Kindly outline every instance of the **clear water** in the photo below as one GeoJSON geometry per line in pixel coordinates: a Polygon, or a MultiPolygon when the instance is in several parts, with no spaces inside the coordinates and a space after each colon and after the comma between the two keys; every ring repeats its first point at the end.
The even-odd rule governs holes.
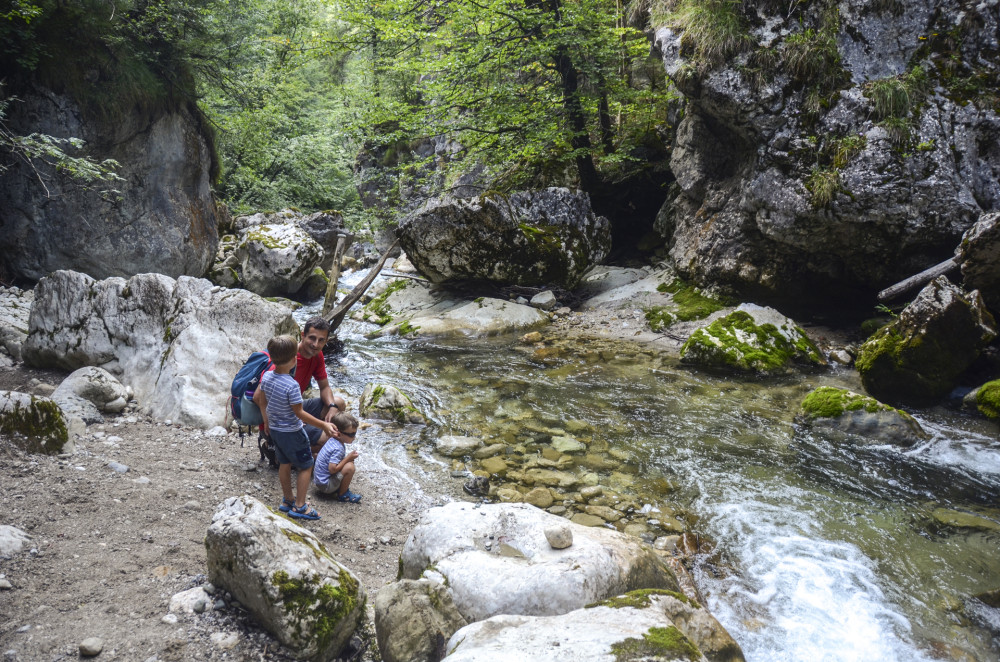
{"type": "Polygon", "coordinates": [[[450,477],[450,464],[432,454],[434,440],[442,434],[473,434],[492,442],[520,443],[531,431],[587,427],[578,435],[615,463],[598,473],[602,484],[634,496],[638,502],[675,513],[716,545],[695,564],[695,579],[716,616],[739,641],[749,661],[834,661],[999,660],[998,611],[966,598],[981,591],[1000,588],[1000,530],[958,529],[937,524],[931,515],[938,508],[984,512],[1000,521],[1000,450],[996,425],[942,409],[914,413],[933,438],[909,450],[823,436],[797,427],[792,420],[801,399],[815,386],[834,385],[860,389],[852,372],[844,370],[784,380],[744,381],[692,372],[657,354],[619,350],[597,357],[591,342],[570,347],[561,358],[540,360],[513,339],[431,340],[365,339],[367,328],[350,322],[341,329],[347,352],[330,360],[331,381],[357,399],[368,381],[395,384],[428,416],[430,424],[393,435],[366,435],[402,475],[428,476],[455,495],[460,481],[450,477]]]}

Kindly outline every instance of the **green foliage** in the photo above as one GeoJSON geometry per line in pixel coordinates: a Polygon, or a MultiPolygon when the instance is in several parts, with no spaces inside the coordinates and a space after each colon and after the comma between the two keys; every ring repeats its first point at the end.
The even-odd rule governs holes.
{"type": "Polygon", "coordinates": [[[837,45],[837,35],[840,29],[839,13],[835,6],[829,6],[822,12],[819,26],[815,28],[810,27],[789,36],[785,41],[780,60],[796,82],[805,89],[803,108],[806,114],[805,120],[814,120],[826,109],[830,107],[833,95],[849,78],[841,64],[840,54],[837,45]]]}
{"type": "Polygon", "coordinates": [[[891,118],[904,118],[908,116],[926,90],[928,83],[926,74],[922,67],[916,66],[904,75],[870,81],[864,87],[865,95],[871,100],[875,117],[880,120],[891,118]]]}
{"type": "Polygon", "coordinates": [[[811,196],[811,202],[816,208],[821,208],[830,204],[838,191],[842,190],[839,170],[835,168],[814,167],[805,181],[805,185],[811,196]]]}
{"type": "Polygon", "coordinates": [[[662,18],[669,24],[684,31],[681,42],[682,54],[709,68],[717,66],[753,45],[753,40],[749,33],[747,23],[739,11],[740,2],[733,0],[680,0],[674,10],[662,18]]]}

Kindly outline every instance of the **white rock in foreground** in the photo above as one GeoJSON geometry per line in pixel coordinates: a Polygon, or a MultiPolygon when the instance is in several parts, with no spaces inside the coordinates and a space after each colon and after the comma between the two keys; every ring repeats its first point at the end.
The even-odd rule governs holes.
{"type": "Polygon", "coordinates": [[[217,510],[205,538],[210,583],[229,591],[248,610],[263,627],[272,633],[299,658],[323,662],[334,659],[346,645],[365,616],[366,595],[353,573],[334,559],[320,540],[310,531],[296,525],[249,496],[228,498],[217,510]]]}
{"type": "Polygon", "coordinates": [[[20,552],[30,541],[30,536],[23,531],[15,527],[8,525],[0,525],[0,557],[9,557],[20,552]]]}
{"type": "Polygon", "coordinates": [[[226,415],[226,403],[232,377],[252,352],[260,349],[276,334],[297,332],[298,328],[286,306],[268,301],[244,290],[229,290],[211,285],[210,281],[183,276],[176,280],[157,274],[139,274],[129,279],[109,278],[100,282],[78,272],[58,271],[38,282],[30,320],[30,333],[23,349],[24,361],[30,365],[74,370],[86,366],[101,366],[133,389],[136,400],[155,418],[206,429],[224,423],[226,415]]]}
{"type": "Polygon", "coordinates": [[[466,626],[454,634],[448,642],[447,662],[520,662],[524,660],[535,662],[563,662],[631,660],[741,662],[745,659],[739,646],[718,622],[703,608],[678,594],[638,591],[608,601],[609,606],[602,605],[576,610],[564,615],[544,617],[501,615],[466,626]]]}
{"type": "Polygon", "coordinates": [[[551,615],[566,613],[596,601],[639,588],[679,589],[673,573],[653,550],[631,537],[608,529],[579,526],[526,504],[496,504],[479,506],[468,503],[451,503],[426,511],[405,543],[401,556],[402,578],[417,579],[431,567],[445,578],[457,608],[470,623],[500,614],[551,615]],[[573,545],[565,549],[553,549],[546,538],[545,529],[557,523],[564,523],[572,529],[573,545]]]}

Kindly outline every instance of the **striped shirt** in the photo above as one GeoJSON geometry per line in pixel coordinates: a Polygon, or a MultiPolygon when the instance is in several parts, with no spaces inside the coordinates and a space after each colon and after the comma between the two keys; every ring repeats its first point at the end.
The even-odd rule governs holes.
{"type": "Polygon", "coordinates": [[[279,431],[295,431],[302,428],[303,424],[292,409],[292,405],[303,403],[298,384],[292,376],[286,373],[277,373],[273,372],[265,372],[260,385],[267,399],[267,406],[266,411],[270,428],[279,431]]]}

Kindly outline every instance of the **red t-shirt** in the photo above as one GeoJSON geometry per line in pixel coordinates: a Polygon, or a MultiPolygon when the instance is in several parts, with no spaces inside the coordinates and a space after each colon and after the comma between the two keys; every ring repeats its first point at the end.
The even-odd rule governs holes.
{"type": "Polygon", "coordinates": [[[314,376],[318,383],[324,380],[328,380],[328,375],[325,366],[324,354],[320,351],[310,359],[305,359],[301,354],[297,354],[296,368],[294,377],[303,393],[309,388],[312,379],[314,376]]]}

